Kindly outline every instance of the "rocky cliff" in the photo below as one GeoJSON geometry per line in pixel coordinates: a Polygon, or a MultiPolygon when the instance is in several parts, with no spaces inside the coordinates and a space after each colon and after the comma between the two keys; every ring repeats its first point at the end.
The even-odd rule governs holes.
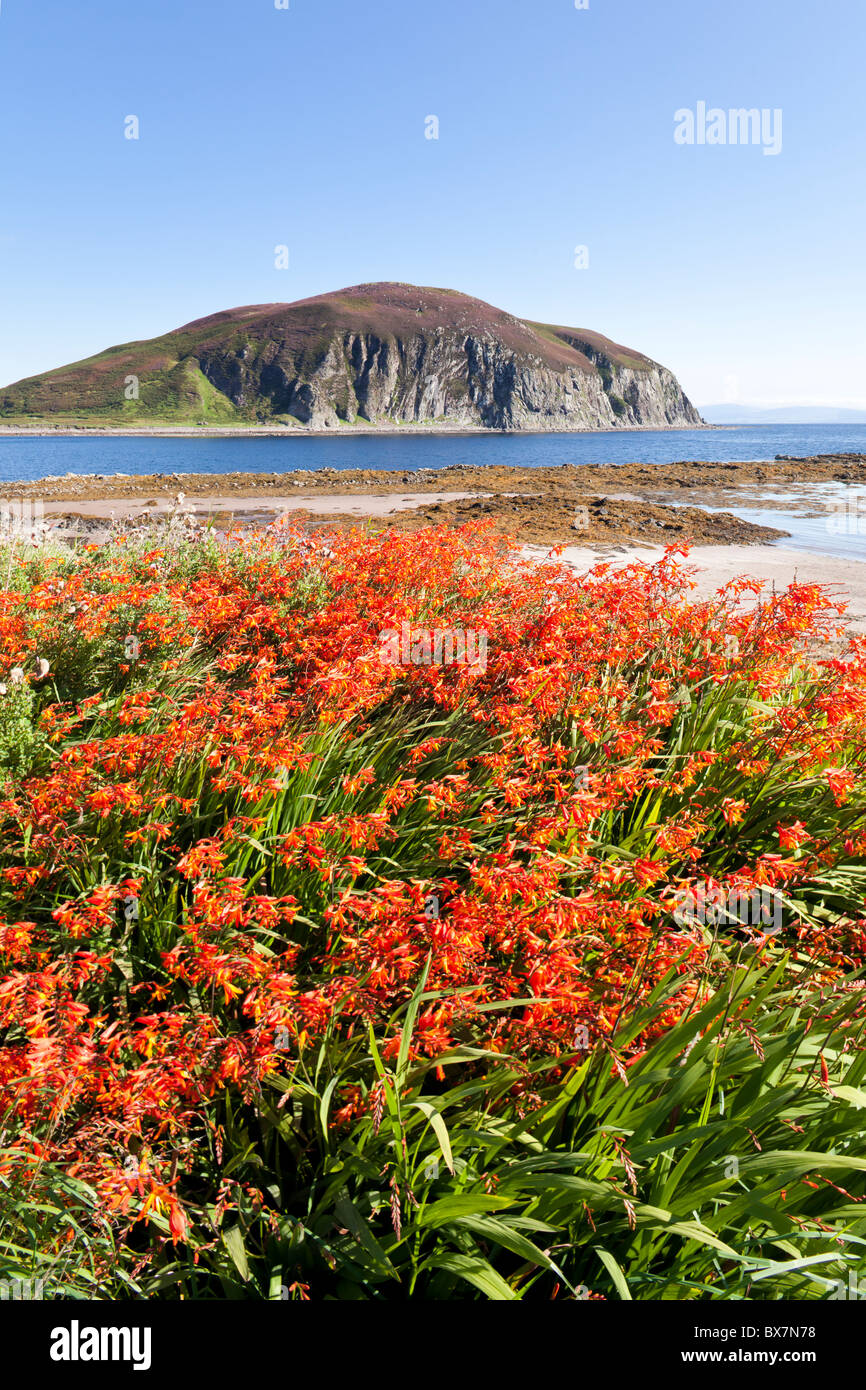
{"type": "Polygon", "coordinates": [[[608,429],[629,426],[699,426],[701,419],[670,372],[645,356],[592,332],[524,321],[460,293],[398,284],[374,284],[290,304],[246,307],[198,320],[162,338],[116,347],[94,358],[0,389],[0,418],[67,418],[135,424],[153,421],[272,422],[323,430],[349,426],[416,424],[513,430],[608,429]]]}

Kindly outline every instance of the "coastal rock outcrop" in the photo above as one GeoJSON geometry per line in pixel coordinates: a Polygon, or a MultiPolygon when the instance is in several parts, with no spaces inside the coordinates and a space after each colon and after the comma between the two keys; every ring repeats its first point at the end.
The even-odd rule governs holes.
{"type": "Polygon", "coordinates": [[[299,302],[239,308],[196,321],[160,339],[123,345],[86,361],[0,389],[0,417],[71,417],[133,424],[147,421],[273,423],[316,430],[396,425],[545,431],[634,427],[683,427],[701,425],[700,417],[671,372],[645,356],[590,331],[527,322],[458,292],[387,283],[361,286],[299,302]]]}

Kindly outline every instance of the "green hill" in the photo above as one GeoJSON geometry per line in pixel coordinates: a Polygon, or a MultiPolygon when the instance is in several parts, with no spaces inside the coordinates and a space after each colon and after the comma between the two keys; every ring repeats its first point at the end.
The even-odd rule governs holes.
{"type": "Polygon", "coordinates": [[[671,374],[642,354],[589,331],[528,322],[456,291],[380,282],[288,304],[245,306],[200,319],[158,338],[117,345],[93,357],[0,388],[0,419],[5,423],[72,422],[101,425],[272,423],[326,429],[349,425],[412,423],[541,429],[598,428],[642,424],[700,424],[700,418],[671,374]]]}

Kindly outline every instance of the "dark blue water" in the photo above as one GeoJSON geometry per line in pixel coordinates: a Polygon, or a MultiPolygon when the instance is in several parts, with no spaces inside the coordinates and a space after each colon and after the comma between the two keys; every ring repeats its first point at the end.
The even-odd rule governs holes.
{"type": "Polygon", "coordinates": [[[570,464],[660,464],[686,460],[729,461],[770,461],[778,454],[805,456],[819,453],[866,452],[866,425],[755,425],[692,430],[541,434],[296,437],[121,438],[111,437],[0,437],[0,483],[66,474],[111,474],[277,472],[325,468],[406,470],[439,469],[455,464],[536,467],[570,464]]]}

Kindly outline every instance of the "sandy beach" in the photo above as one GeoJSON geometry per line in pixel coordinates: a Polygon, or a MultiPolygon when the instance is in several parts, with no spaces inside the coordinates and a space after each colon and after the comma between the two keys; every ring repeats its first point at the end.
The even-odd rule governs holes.
{"type": "Polygon", "coordinates": [[[362,492],[319,488],[298,481],[298,492],[214,492],[192,496],[184,490],[185,479],[178,490],[151,488],[156,495],[123,496],[84,498],[69,502],[39,499],[46,518],[63,519],[64,529],[101,536],[112,527],[162,521],[182,513],[222,530],[267,526],[288,515],[308,526],[368,524],[412,531],[431,525],[457,526],[482,521],[498,532],[532,544],[563,544],[577,533],[592,543],[627,544],[641,536],[698,545],[721,541],[754,545],[786,536],[785,529],[756,525],[724,510],[711,512],[679,503],[658,503],[635,493],[579,494],[526,487],[525,480],[511,482],[514,490],[439,490],[428,484],[426,490],[389,491],[373,486],[362,492]]]}
{"type": "Polygon", "coordinates": [[[696,460],[669,464],[575,465],[532,468],[459,464],[411,471],[331,468],[270,473],[70,474],[7,484],[9,500],[36,503],[49,515],[120,521],[147,513],[156,519],[181,505],[220,525],[262,525],[287,512],[304,512],[309,524],[351,524],[365,517],[404,529],[482,521],[526,544],[618,544],[763,545],[789,537],[786,521],[793,514],[826,519],[830,495],[866,485],[866,455],[844,454],[763,462],[718,463],[696,460]]]}

